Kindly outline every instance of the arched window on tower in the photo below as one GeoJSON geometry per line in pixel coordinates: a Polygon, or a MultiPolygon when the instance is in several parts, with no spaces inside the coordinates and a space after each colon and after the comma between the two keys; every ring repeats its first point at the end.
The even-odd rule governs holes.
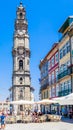
{"type": "Polygon", "coordinates": [[[22,70],[23,68],[23,60],[20,60],[19,63],[19,69],[22,70]]]}
{"type": "Polygon", "coordinates": [[[19,99],[21,99],[22,101],[23,97],[23,89],[21,88],[19,92],[20,94],[19,95],[19,99]]]}
{"type": "Polygon", "coordinates": [[[20,84],[22,84],[23,80],[22,76],[21,78],[20,76],[20,84]]]}

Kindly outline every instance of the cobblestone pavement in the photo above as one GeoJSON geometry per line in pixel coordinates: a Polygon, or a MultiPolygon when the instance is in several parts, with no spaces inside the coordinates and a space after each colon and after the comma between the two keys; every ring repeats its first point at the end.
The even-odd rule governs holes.
{"type": "Polygon", "coordinates": [[[21,124],[10,124],[6,126],[5,130],[73,130],[73,123],[59,122],[48,122],[46,123],[35,123],[21,124]]]}

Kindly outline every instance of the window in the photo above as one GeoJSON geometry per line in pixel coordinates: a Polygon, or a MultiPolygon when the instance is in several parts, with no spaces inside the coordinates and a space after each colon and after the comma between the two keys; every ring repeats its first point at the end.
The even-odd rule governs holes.
{"type": "Polygon", "coordinates": [[[61,83],[60,86],[59,91],[61,91],[62,85],[61,83]]]}
{"type": "Polygon", "coordinates": [[[19,99],[23,99],[23,91],[24,90],[20,89],[20,95],[19,99]]]}
{"type": "Polygon", "coordinates": [[[63,71],[67,70],[67,64],[65,64],[67,63],[63,64],[63,71]]]}
{"type": "Polygon", "coordinates": [[[48,71],[50,68],[50,61],[48,61],[48,71]]]}
{"type": "Polygon", "coordinates": [[[58,63],[58,51],[55,55],[55,63],[58,63]]]}
{"type": "Polygon", "coordinates": [[[23,80],[21,76],[20,79],[21,82],[23,80]]]}
{"type": "Polygon", "coordinates": [[[68,84],[66,80],[65,85],[67,86],[65,86],[68,91],[68,84]]]}
{"type": "Polygon", "coordinates": [[[52,64],[52,68],[54,65],[54,58],[53,56],[51,60],[52,64]]]}
{"type": "Polygon", "coordinates": [[[48,98],[48,91],[49,90],[45,91],[45,98],[48,98]]]}
{"type": "Polygon", "coordinates": [[[58,79],[58,69],[55,70],[56,80],[58,79]]]}
{"type": "Polygon", "coordinates": [[[54,72],[52,72],[52,83],[54,83],[54,72]]]}
{"type": "Polygon", "coordinates": [[[59,90],[59,86],[57,84],[56,89],[56,96],[58,96],[59,90]]]}
{"type": "Polygon", "coordinates": [[[20,105],[20,111],[23,111],[23,105],[20,105]]]}
{"type": "Polygon", "coordinates": [[[67,85],[65,81],[64,84],[64,90],[68,89],[67,88],[66,89],[67,85]]]}
{"type": "Polygon", "coordinates": [[[49,89],[49,96],[51,99],[51,89],[49,89]]]}
{"type": "Polygon", "coordinates": [[[49,82],[51,82],[51,74],[49,74],[49,82]]]}
{"type": "Polygon", "coordinates": [[[45,100],[45,96],[46,96],[44,91],[44,98],[45,100]]]}
{"type": "Polygon", "coordinates": [[[55,97],[55,87],[52,87],[52,97],[55,97]]]}
{"type": "Polygon", "coordinates": [[[63,56],[67,55],[66,54],[66,49],[64,44],[63,49],[63,56]]]}
{"type": "Polygon", "coordinates": [[[63,65],[61,65],[60,68],[60,73],[64,72],[63,71],[63,65]]]}
{"type": "Polygon", "coordinates": [[[22,76],[21,78],[20,76],[20,84],[22,84],[23,80],[22,76]]]}
{"type": "Polygon", "coordinates": [[[64,83],[62,83],[61,86],[61,91],[65,90],[64,89],[64,83]]]}
{"type": "Polygon", "coordinates": [[[70,66],[70,61],[71,60],[67,61],[67,66],[70,66]]]}
{"type": "Polygon", "coordinates": [[[70,52],[70,43],[68,42],[66,43],[67,53],[70,52]]]}
{"type": "Polygon", "coordinates": [[[71,80],[69,80],[68,83],[68,89],[71,89],[71,80]]]}
{"type": "Polygon", "coordinates": [[[23,69],[23,60],[20,60],[19,63],[19,69],[23,69]]]}
{"type": "Polygon", "coordinates": [[[63,57],[62,48],[60,51],[60,59],[63,57]]]}
{"type": "Polygon", "coordinates": [[[20,14],[20,17],[22,17],[22,11],[20,14]]]}

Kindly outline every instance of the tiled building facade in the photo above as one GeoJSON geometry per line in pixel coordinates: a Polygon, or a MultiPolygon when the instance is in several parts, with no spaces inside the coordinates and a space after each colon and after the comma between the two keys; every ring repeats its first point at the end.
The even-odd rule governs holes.
{"type": "Polygon", "coordinates": [[[45,99],[49,98],[49,99],[51,98],[63,96],[70,94],[72,91],[73,93],[73,16],[69,16],[66,20],[62,26],[59,30],[59,34],[60,32],[62,36],[60,39],[58,43],[54,43],[53,47],[52,48],[45,57],[41,62],[40,60],[40,66],[39,64],[41,78],[40,79],[40,87],[41,85],[40,91],[41,99],[45,99]]]}

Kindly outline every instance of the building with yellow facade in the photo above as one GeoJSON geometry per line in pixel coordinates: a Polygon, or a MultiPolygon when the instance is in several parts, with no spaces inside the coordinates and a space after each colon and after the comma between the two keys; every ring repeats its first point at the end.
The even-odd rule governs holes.
{"type": "Polygon", "coordinates": [[[59,30],[59,33],[62,33],[62,37],[59,41],[59,73],[58,77],[59,87],[59,96],[64,96],[71,93],[72,91],[72,76],[73,78],[71,70],[72,68],[72,46],[73,46],[71,42],[71,36],[72,38],[71,34],[73,35],[71,31],[73,24],[72,26],[73,22],[73,16],[68,17],[67,19],[59,30]]]}
{"type": "Polygon", "coordinates": [[[40,72],[40,76],[41,74],[40,81],[40,91],[41,99],[51,98],[63,96],[70,94],[72,91],[73,93],[73,16],[69,16],[60,28],[58,32],[61,34],[61,39],[60,37],[59,42],[54,44],[52,48],[48,53],[43,60],[40,61],[40,66],[39,64],[40,72]]]}

